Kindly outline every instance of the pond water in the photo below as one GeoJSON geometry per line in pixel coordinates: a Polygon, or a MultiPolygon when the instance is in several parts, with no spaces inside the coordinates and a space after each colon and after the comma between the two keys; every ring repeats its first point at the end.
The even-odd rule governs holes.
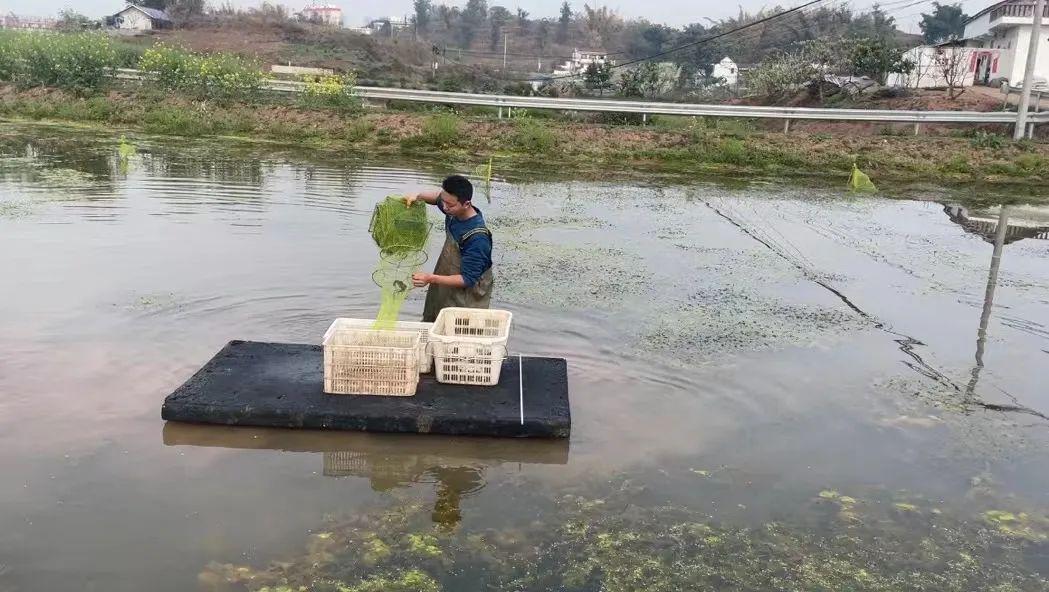
{"type": "MultiPolygon", "coordinates": [[[[1049,259],[1049,208],[1036,205],[978,206],[941,190],[894,199],[757,182],[729,187],[712,181],[564,180],[496,168],[489,201],[477,200],[495,234],[496,306],[515,312],[510,351],[569,359],[573,436],[566,443],[166,425],[158,417],[162,400],[230,339],[316,343],[336,316],[374,318],[381,294],[370,278],[378,257],[367,231],[371,207],[384,196],[434,186],[443,175],[472,167],[304,155],[236,144],[140,138],[122,158],[116,137],[45,126],[7,127],[0,137],[0,571],[0,590],[255,590],[285,582],[310,589],[679,589],[684,586],[730,589],[1044,589],[1049,565],[1049,259]],[[1008,221],[998,266],[992,264],[996,228],[1008,221]]],[[[400,318],[420,316],[423,293],[411,292],[400,318]]]]}

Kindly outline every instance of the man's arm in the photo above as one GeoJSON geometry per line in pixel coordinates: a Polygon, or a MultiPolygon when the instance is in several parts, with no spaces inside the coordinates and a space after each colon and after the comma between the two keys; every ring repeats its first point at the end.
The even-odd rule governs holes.
{"type": "Polygon", "coordinates": [[[462,250],[462,258],[460,266],[462,273],[454,275],[438,275],[420,272],[413,275],[413,286],[422,287],[428,284],[435,284],[458,288],[468,288],[473,287],[487,269],[491,267],[491,239],[485,235],[477,235],[470,239],[462,250]]]}
{"type": "Polygon", "coordinates": [[[404,199],[407,206],[411,206],[416,200],[421,200],[431,205],[436,205],[440,195],[441,190],[434,190],[430,191],[423,191],[407,195],[404,199]]]}
{"type": "Polygon", "coordinates": [[[457,288],[461,288],[468,287],[461,274],[451,275],[439,275],[422,272],[416,272],[412,277],[414,287],[423,287],[430,284],[434,284],[457,288]]]}

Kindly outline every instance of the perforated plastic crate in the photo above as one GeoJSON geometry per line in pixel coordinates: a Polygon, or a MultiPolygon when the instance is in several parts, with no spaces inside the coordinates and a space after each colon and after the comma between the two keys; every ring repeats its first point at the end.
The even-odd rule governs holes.
{"type": "Polygon", "coordinates": [[[501,310],[458,308],[442,309],[429,332],[430,346],[433,352],[434,369],[438,382],[454,384],[489,385],[498,384],[503,360],[507,357],[507,345],[512,317],[512,312],[501,310]]]}
{"type": "Polygon", "coordinates": [[[418,364],[418,349],[420,338],[418,331],[380,331],[368,329],[340,328],[337,320],[327,331],[323,339],[324,392],[331,394],[410,396],[415,394],[419,379],[418,364]]]}
{"type": "MultiPolygon", "coordinates": [[[[429,339],[429,330],[434,323],[403,321],[396,321],[391,330],[400,331],[414,331],[420,334],[420,342],[418,347],[419,369],[420,374],[432,371],[432,353],[427,346],[429,339]]],[[[374,329],[377,322],[373,319],[339,318],[334,321],[333,326],[336,330],[351,329],[374,329]]]]}

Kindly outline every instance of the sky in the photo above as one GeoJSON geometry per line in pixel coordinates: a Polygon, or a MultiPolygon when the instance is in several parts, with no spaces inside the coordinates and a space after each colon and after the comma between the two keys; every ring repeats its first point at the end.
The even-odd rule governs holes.
{"type": "MultiPolygon", "coordinates": [[[[603,4],[627,18],[645,18],[654,23],[662,23],[677,27],[694,22],[704,22],[708,18],[716,20],[737,14],[740,7],[750,12],[779,4],[787,8],[800,4],[804,0],[736,0],[731,2],[704,0],[613,0],[603,3],[598,0],[590,0],[591,6],[603,4]]],[[[14,13],[29,16],[54,16],[61,10],[69,8],[92,17],[98,17],[116,12],[124,6],[120,0],[0,0],[0,14],[14,13]]],[[[345,23],[350,26],[360,25],[367,17],[402,16],[412,12],[412,0],[319,0],[318,3],[332,3],[343,7],[345,23]]],[[[489,0],[490,5],[501,4],[512,11],[519,7],[529,12],[531,17],[556,17],[562,0],[489,0]]],[[[903,30],[916,33],[920,13],[931,5],[930,0],[925,3],[904,8],[894,13],[903,30]]],[[[963,0],[963,7],[971,14],[991,4],[993,0],[963,0]]],[[[307,0],[284,0],[279,2],[296,11],[305,6],[307,0]]],[[[246,8],[260,5],[260,0],[231,0],[233,5],[246,8]]],[[[852,0],[853,10],[865,10],[872,4],[873,0],[852,0]]],[[[574,8],[581,10],[585,0],[569,0],[574,8]]],[[[466,0],[445,0],[450,5],[464,5],[466,0]]],[[[215,3],[224,4],[226,0],[211,0],[215,3]]],[[[882,2],[900,4],[891,0],[882,2]]]]}

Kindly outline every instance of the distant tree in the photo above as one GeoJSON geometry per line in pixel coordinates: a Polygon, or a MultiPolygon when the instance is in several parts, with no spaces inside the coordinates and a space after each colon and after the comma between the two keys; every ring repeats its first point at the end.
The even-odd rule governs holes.
{"type": "Polygon", "coordinates": [[[816,70],[806,54],[800,51],[778,53],[768,57],[753,71],[748,75],[747,80],[749,88],[758,95],[773,103],[782,101],[796,95],[801,88],[816,76],[816,70]]]}
{"type": "Polygon", "coordinates": [[[438,19],[442,24],[445,30],[451,32],[460,15],[458,7],[452,7],[445,4],[437,4],[436,11],[438,19]]]}
{"type": "Polygon", "coordinates": [[[536,43],[540,53],[544,50],[549,39],[549,32],[550,22],[545,19],[539,21],[536,30],[536,43]]]}
{"type": "Polygon", "coordinates": [[[129,0],[130,3],[139,6],[161,10],[165,10],[174,20],[184,20],[204,14],[206,6],[205,0],[129,0]]]}
{"type": "Polygon", "coordinates": [[[956,92],[958,88],[962,87],[967,74],[972,49],[958,46],[949,46],[938,49],[935,61],[935,69],[944,79],[947,85],[949,99],[953,100],[965,92],[956,92]]]}
{"type": "Polygon", "coordinates": [[[626,51],[631,58],[639,58],[661,52],[670,45],[674,38],[676,32],[667,26],[651,24],[646,21],[639,21],[626,24],[624,32],[626,51]]]}
{"type": "Polygon", "coordinates": [[[887,14],[878,4],[874,4],[869,12],[863,13],[852,19],[847,28],[847,36],[857,38],[865,38],[879,40],[895,40],[897,33],[895,18],[887,14]]]}
{"type": "Polygon", "coordinates": [[[503,28],[510,22],[511,16],[510,12],[504,7],[500,6],[493,6],[488,12],[490,27],[490,50],[494,51],[498,47],[503,36],[503,28]]]}
{"type": "Polygon", "coordinates": [[[556,38],[558,43],[565,43],[568,39],[568,32],[572,21],[573,13],[570,5],[567,0],[565,0],[561,5],[556,38]]]}
{"type": "Polygon", "coordinates": [[[817,39],[802,42],[797,45],[798,51],[802,59],[808,66],[804,70],[811,78],[810,83],[815,84],[821,103],[825,102],[825,95],[826,77],[830,74],[839,73],[845,69],[848,63],[846,56],[852,41],[841,39],[834,40],[828,39],[817,39]]]}
{"type": "Polygon", "coordinates": [[[465,47],[470,47],[477,33],[486,22],[488,14],[488,6],[486,0],[467,0],[467,4],[463,10],[459,30],[459,41],[465,47]]]}
{"type": "Polygon", "coordinates": [[[522,34],[528,34],[531,28],[531,22],[528,18],[529,12],[518,7],[516,10],[516,25],[522,34]]]}
{"type": "Polygon", "coordinates": [[[603,95],[604,91],[611,87],[611,80],[612,74],[611,67],[608,63],[600,64],[592,61],[588,66],[584,73],[584,86],[589,89],[593,90],[597,90],[603,95]]]}
{"type": "Polygon", "coordinates": [[[414,0],[415,22],[418,33],[426,33],[429,28],[433,9],[431,0],[414,0]]]}
{"type": "Polygon", "coordinates": [[[584,14],[583,21],[585,28],[589,35],[603,45],[609,45],[623,28],[624,21],[617,13],[606,6],[592,8],[584,3],[584,14]]]}
{"type": "Polygon", "coordinates": [[[57,27],[63,30],[79,30],[91,28],[97,28],[98,22],[91,19],[90,18],[71,9],[64,9],[59,12],[59,17],[57,27]]]}
{"type": "Polygon", "coordinates": [[[904,50],[891,40],[872,38],[855,40],[848,54],[849,66],[853,74],[867,76],[882,85],[886,84],[887,78],[890,73],[906,74],[913,70],[914,64],[903,57],[904,50]]]}
{"type": "Polygon", "coordinates": [[[658,65],[652,62],[643,62],[638,67],[628,70],[621,75],[618,82],[619,92],[623,97],[649,97],[655,95],[660,89],[660,74],[658,65]]]}
{"type": "Polygon", "coordinates": [[[965,23],[968,17],[964,12],[960,4],[943,5],[938,2],[933,2],[933,13],[922,13],[922,18],[919,24],[925,43],[934,44],[960,38],[964,35],[965,23]]]}
{"type": "Polygon", "coordinates": [[[170,2],[167,0],[128,0],[130,4],[143,7],[161,10],[165,10],[170,2]]]}

